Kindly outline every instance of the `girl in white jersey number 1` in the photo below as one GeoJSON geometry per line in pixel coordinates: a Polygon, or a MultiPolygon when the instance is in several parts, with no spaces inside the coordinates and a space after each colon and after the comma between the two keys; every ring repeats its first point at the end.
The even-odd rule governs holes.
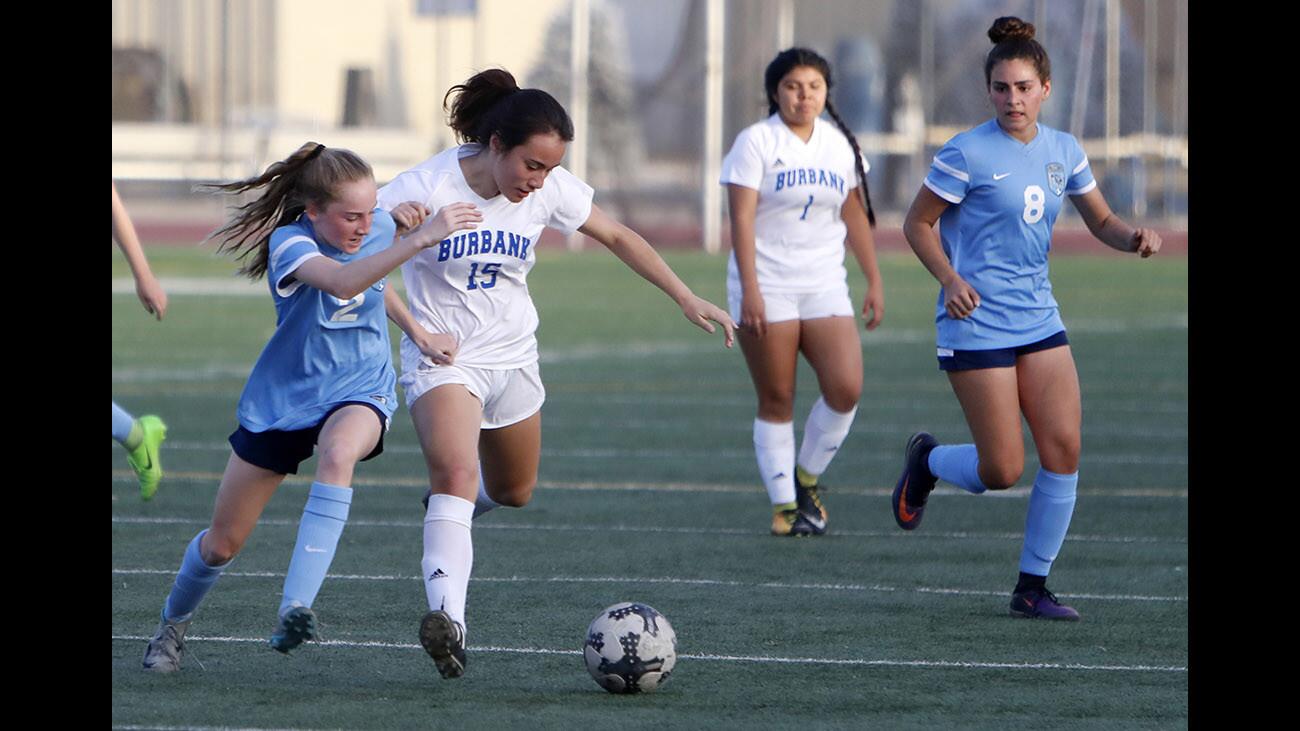
{"type": "Polygon", "coordinates": [[[1086,156],[1075,137],[1037,123],[1039,109],[1051,92],[1050,64],[1045,50],[1034,38],[1034,27],[1014,17],[997,18],[987,34],[995,45],[985,60],[986,85],[996,118],[951,139],[939,152],[905,220],[905,235],[920,260],[941,285],[935,313],[939,367],[946,372],[965,415],[975,444],[940,445],[929,433],[917,432],[907,443],[904,469],[890,500],[896,521],[905,531],[917,528],[937,477],[973,493],[1010,488],[1019,480],[1025,465],[1021,414],[1030,427],[1040,464],[1029,499],[1018,581],[1012,593],[1010,613],[1017,617],[1078,621],[1079,612],[1059,602],[1046,587],[1046,577],[1063,543],[1075,503],[1081,445],[1081,398],[1077,371],[1048,278],[1047,256],[1053,224],[1068,194],[1093,236],[1112,248],[1146,257],[1158,252],[1162,239],[1150,229],[1133,229],[1112,213],[1097,187],[1086,156]]]}
{"type": "Polygon", "coordinates": [[[545,91],[519,88],[510,73],[496,68],[478,74],[449,91],[451,126],[466,144],[447,150],[397,177],[380,191],[380,206],[388,208],[410,199],[435,210],[453,200],[470,201],[484,214],[478,229],[453,235],[403,265],[403,276],[416,326],[402,340],[402,385],[428,467],[431,488],[424,523],[423,577],[430,610],[421,621],[420,640],[443,677],[458,677],[465,671],[465,601],[472,564],[471,519],[498,505],[518,507],[528,503],[537,478],[541,443],[540,408],[546,395],[539,376],[535,331],[539,320],[525,284],[541,231],[549,226],[567,234],[577,230],[601,242],[640,276],[659,287],[678,304],[689,321],[708,332],[716,331],[710,320],[724,327],[727,347],[732,344],[733,322],[722,309],[694,295],[643,238],[592,205],[593,189],[560,166],[574,127],[563,107],[545,91]],[[417,341],[428,334],[450,335],[455,347],[429,347],[417,341]]]}
{"type": "Polygon", "coordinates": [[[724,161],[721,182],[728,186],[733,250],[728,267],[728,296],[732,315],[739,323],[739,339],[759,401],[752,435],[760,473],[773,507],[773,535],[821,535],[826,531],[827,515],[819,494],[818,480],[847,436],[856,412],[863,381],[861,347],[846,279],[845,242],[853,251],[869,286],[862,309],[868,331],[877,327],[883,316],[884,298],[871,229],[873,223],[863,162],[856,141],[830,102],[831,70],[827,61],[810,49],[794,48],[779,53],[764,73],[770,117],[741,131],[724,161]],[[821,394],[809,413],[796,462],[793,420],[797,357],[801,352],[815,371],[821,394]],[[835,125],[819,118],[825,109],[835,125]]]}

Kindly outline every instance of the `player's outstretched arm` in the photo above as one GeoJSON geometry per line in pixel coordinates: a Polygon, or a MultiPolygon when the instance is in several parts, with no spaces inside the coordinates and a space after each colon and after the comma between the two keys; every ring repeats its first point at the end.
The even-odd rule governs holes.
{"type": "Polygon", "coordinates": [[[677,303],[689,321],[709,333],[716,332],[711,320],[724,328],[726,347],[732,347],[734,340],[734,324],[728,314],[720,308],[694,294],[643,237],[607,215],[593,204],[590,216],[578,231],[599,241],[636,273],[662,290],[677,303]]]}
{"type": "Polygon", "coordinates": [[[167,295],[153,274],[145,256],[132,222],[113,184],[112,189],[112,226],[113,238],[125,256],[134,277],[137,295],[147,312],[154,315],[160,321],[165,314],[167,306],[167,295]]]}
{"type": "Polygon", "coordinates": [[[1110,209],[1099,189],[1094,188],[1085,194],[1071,197],[1072,201],[1092,234],[1108,246],[1119,251],[1129,253],[1138,253],[1140,257],[1146,258],[1158,252],[1162,243],[1160,236],[1151,229],[1130,227],[1110,209]]]}
{"type": "Polygon", "coordinates": [[[385,305],[388,318],[406,334],[425,356],[438,365],[451,365],[458,350],[458,344],[453,335],[440,333],[431,333],[422,326],[411,313],[400,295],[391,286],[384,289],[385,305]]]}
{"type": "Polygon", "coordinates": [[[923,185],[904,219],[904,234],[910,246],[926,268],[943,287],[946,313],[957,320],[966,317],[981,303],[978,293],[958,275],[946,256],[934,227],[949,204],[923,185]]]}
{"type": "Polygon", "coordinates": [[[482,219],[482,213],[471,203],[457,202],[443,207],[416,230],[397,238],[389,248],[375,254],[343,264],[323,256],[310,259],[302,263],[293,273],[296,279],[341,299],[351,299],[424,249],[431,247],[456,231],[475,228],[482,219]]]}

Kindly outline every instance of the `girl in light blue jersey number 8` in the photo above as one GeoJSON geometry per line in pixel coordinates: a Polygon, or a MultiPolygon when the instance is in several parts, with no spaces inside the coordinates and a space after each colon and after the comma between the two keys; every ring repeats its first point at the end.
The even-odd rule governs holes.
{"type": "Polygon", "coordinates": [[[938,477],[974,494],[1013,487],[1025,468],[1021,416],[1027,421],[1041,462],[1030,497],[1018,582],[1012,593],[1010,612],[1015,617],[1079,620],[1079,612],[1061,603],[1046,587],[1046,578],[1064,540],[1074,507],[1081,445],[1081,400],[1077,371],[1047,276],[1047,256],[1053,222],[1067,194],[1093,235],[1111,248],[1148,257],[1160,250],[1161,237],[1150,229],[1130,227],[1111,211],[1094,182],[1084,150],[1072,136],[1037,123],[1040,108],[1051,92],[1050,64],[1045,50],[1033,38],[1035,27],[1014,17],[997,18],[987,34],[994,44],[985,61],[986,83],[996,118],[954,138],[940,150],[906,218],[904,232],[914,252],[942,286],[936,309],[940,369],[946,371],[974,438],[974,444],[941,445],[925,431],[913,435],[906,446],[905,468],[892,495],[891,508],[901,528],[911,530],[919,526],[928,496],[938,477]],[[941,221],[942,243],[933,226],[941,221]]]}
{"type": "Polygon", "coordinates": [[[245,263],[241,272],[256,280],[266,274],[277,312],[277,327],[251,372],[238,406],[239,428],[230,438],[232,451],[217,494],[211,526],[192,539],[142,663],[147,671],[168,672],[180,670],[184,635],[200,602],[247,540],[275,489],[318,447],[319,459],[288,571],[272,648],[286,653],[317,635],[312,603],[322,583],[348,515],[355,464],[382,453],[383,433],[396,406],[395,379],[385,314],[404,329],[410,327],[410,313],[383,280],[389,272],[414,255],[460,229],[472,228],[482,217],[468,202],[447,205],[423,227],[428,211],[422,204],[403,204],[390,214],[376,208],[377,189],[370,166],[353,153],[309,142],[284,161],[271,165],[261,176],[207,188],[232,194],[265,188],[261,197],[241,207],[235,219],[214,234],[224,252],[235,252],[245,263]]]}

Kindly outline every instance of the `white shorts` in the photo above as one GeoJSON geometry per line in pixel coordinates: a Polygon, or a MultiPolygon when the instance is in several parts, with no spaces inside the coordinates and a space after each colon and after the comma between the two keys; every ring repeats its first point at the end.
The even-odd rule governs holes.
{"type": "Polygon", "coordinates": [[[526,419],[539,411],[545,399],[545,390],[542,384],[537,362],[515,370],[487,370],[456,365],[438,366],[420,360],[413,364],[403,362],[403,374],[399,381],[405,392],[408,409],[424,394],[436,387],[451,384],[461,384],[482,403],[482,429],[494,429],[506,427],[526,419]]]}
{"type": "MultiPolygon", "coordinates": [[[[841,281],[817,292],[795,293],[763,293],[766,321],[770,323],[794,320],[808,320],[836,316],[854,317],[855,313],[846,282],[841,281]]],[[[742,290],[739,284],[728,282],[728,301],[731,317],[739,326],[741,317],[742,290]]]]}

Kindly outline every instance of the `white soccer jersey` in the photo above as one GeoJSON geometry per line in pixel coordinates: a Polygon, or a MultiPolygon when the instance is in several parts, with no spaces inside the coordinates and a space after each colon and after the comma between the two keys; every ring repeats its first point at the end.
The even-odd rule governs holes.
{"type": "MultiPolygon", "coordinates": [[[[816,118],[810,139],[806,144],[788,128],[777,113],[741,131],[723,162],[721,183],[744,186],[759,191],[755,220],[756,272],[763,292],[792,293],[820,291],[830,281],[844,281],[847,273],[844,267],[846,227],[840,215],[842,205],[858,184],[851,145],[834,124],[816,118]]],[[[727,266],[730,284],[740,286],[734,251],[727,266]]],[[[863,158],[864,171],[870,168],[863,158]]]]}
{"type": "MultiPolygon", "coordinates": [[[[443,152],[401,174],[379,191],[379,206],[390,211],[404,201],[422,202],[434,212],[454,202],[473,202],[484,216],[476,230],[460,231],[407,261],[401,268],[411,309],[418,322],[430,332],[452,334],[459,344],[456,364],[482,369],[512,369],[526,366],[538,360],[535,333],[539,320],[525,280],[535,261],[535,246],[543,229],[549,227],[570,235],[586,222],[592,207],[593,189],[562,167],[553,168],[543,186],[518,203],[511,203],[503,194],[484,200],[469,187],[458,160],[476,154],[482,146],[466,144],[443,152]]],[[[404,369],[421,358],[417,347],[404,335],[401,346],[404,369]]]]}

